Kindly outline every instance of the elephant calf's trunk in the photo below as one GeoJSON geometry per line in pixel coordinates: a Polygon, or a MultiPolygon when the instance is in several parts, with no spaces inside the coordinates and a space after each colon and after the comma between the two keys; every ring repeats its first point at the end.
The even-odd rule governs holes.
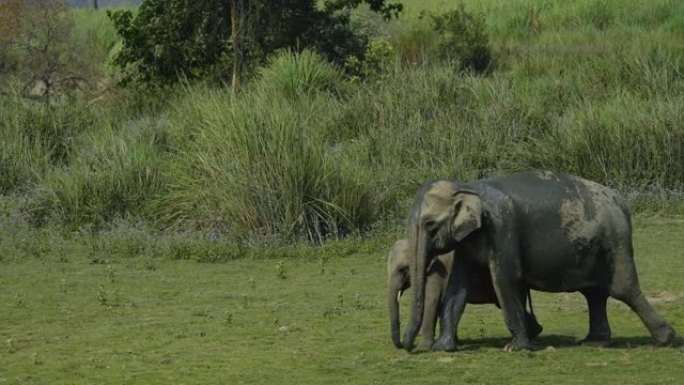
{"type": "Polygon", "coordinates": [[[396,287],[392,287],[389,291],[388,297],[388,301],[390,312],[391,333],[392,341],[395,347],[399,348],[399,349],[403,348],[403,344],[401,343],[400,334],[399,306],[398,300],[399,298],[399,291],[396,287]]]}

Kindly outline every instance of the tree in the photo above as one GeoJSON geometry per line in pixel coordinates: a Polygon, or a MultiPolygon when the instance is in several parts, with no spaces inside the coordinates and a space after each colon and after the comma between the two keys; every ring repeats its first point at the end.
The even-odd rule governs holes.
{"type": "Polygon", "coordinates": [[[245,33],[244,28],[246,27],[245,18],[245,13],[244,0],[231,0],[231,10],[231,31],[233,58],[233,67],[231,85],[234,90],[239,87],[244,59],[244,50],[242,44],[242,35],[245,33]]]}
{"type": "Polygon", "coordinates": [[[216,76],[225,79],[227,73],[232,73],[231,83],[237,87],[242,73],[250,63],[261,63],[274,51],[285,48],[299,50],[310,48],[326,56],[329,60],[341,64],[350,56],[362,57],[368,38],[352,30],[350,20],[350,11],[363,3],[368,4],[370,9],[388,18],[395,17],[402,8],[400,3],[390,3],[385,0],[326,0],[319,9],[317,0],[280,0],[276,2],[268,0],[145,0],[135,17],[129,10],[107,12],[123,41],[123,47],[114,62],[125,70],[128,78],[148,83],[165,84],[175,82],[182,76],[189,79],[216,76]]]}
{"type": "Polygon", "coordinates": [[[127,80],[164,84],[173,82],[184,76],[190,79],[205,77],[224,63],[230,28],[230,3],[224,0],[147,0],[139,7],[136,17],[130,10],[106,11],[122,40],[123,46],[113,62],[125,70],[127,80]]]}
{"type": "Polygon", "coordinates": [[[13,52],[18,63],[17,68],[21,69],[21,75],[29,78],[29,84],[36,81],[40,81],[44,89],[43,94],[49,97],[51,86],[56,75],[65,71],[71,58],[65,53],[72,25],[68,12],[68,6],[66,0],[8,0],[0,5],[0,44],[13,52]]]}

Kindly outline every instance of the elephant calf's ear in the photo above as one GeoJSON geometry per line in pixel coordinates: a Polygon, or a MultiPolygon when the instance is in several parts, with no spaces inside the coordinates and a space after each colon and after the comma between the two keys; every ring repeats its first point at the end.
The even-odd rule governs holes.
{"type": "Polygon", "coordinates": [[[454,218],[452,224],[452,235],[456,241],[462,241],[468,234],[481,227],[482,206],[480,197],[476,192],[468,190],[460,190],[454,193],[454,218]]]}

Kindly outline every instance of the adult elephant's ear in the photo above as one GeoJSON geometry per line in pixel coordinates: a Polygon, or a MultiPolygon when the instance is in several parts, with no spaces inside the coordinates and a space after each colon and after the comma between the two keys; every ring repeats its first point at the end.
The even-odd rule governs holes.
{"type": "Polygon", "coordinates": [[[452,235],[456,241],[462,241],[468,234],[481,227],[482,207],[481,199],[475,191],[464,189],[460,189],[453,193],[454,201],[453,205],[454,209],[454,213],[452,225],[452,235]]]}

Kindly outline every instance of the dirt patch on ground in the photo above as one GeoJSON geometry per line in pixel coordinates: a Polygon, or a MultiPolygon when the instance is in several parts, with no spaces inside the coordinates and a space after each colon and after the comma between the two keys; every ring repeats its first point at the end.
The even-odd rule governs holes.
{"type": "Polygon", "coordinates": [[[671,303],[675,302],[682,297],[681,293],[677,293],[669,291],[661,291],[659,292],[655,292],[647,293],[646,296],[649,302],[653,304],[664,304],[671,303]]]}

